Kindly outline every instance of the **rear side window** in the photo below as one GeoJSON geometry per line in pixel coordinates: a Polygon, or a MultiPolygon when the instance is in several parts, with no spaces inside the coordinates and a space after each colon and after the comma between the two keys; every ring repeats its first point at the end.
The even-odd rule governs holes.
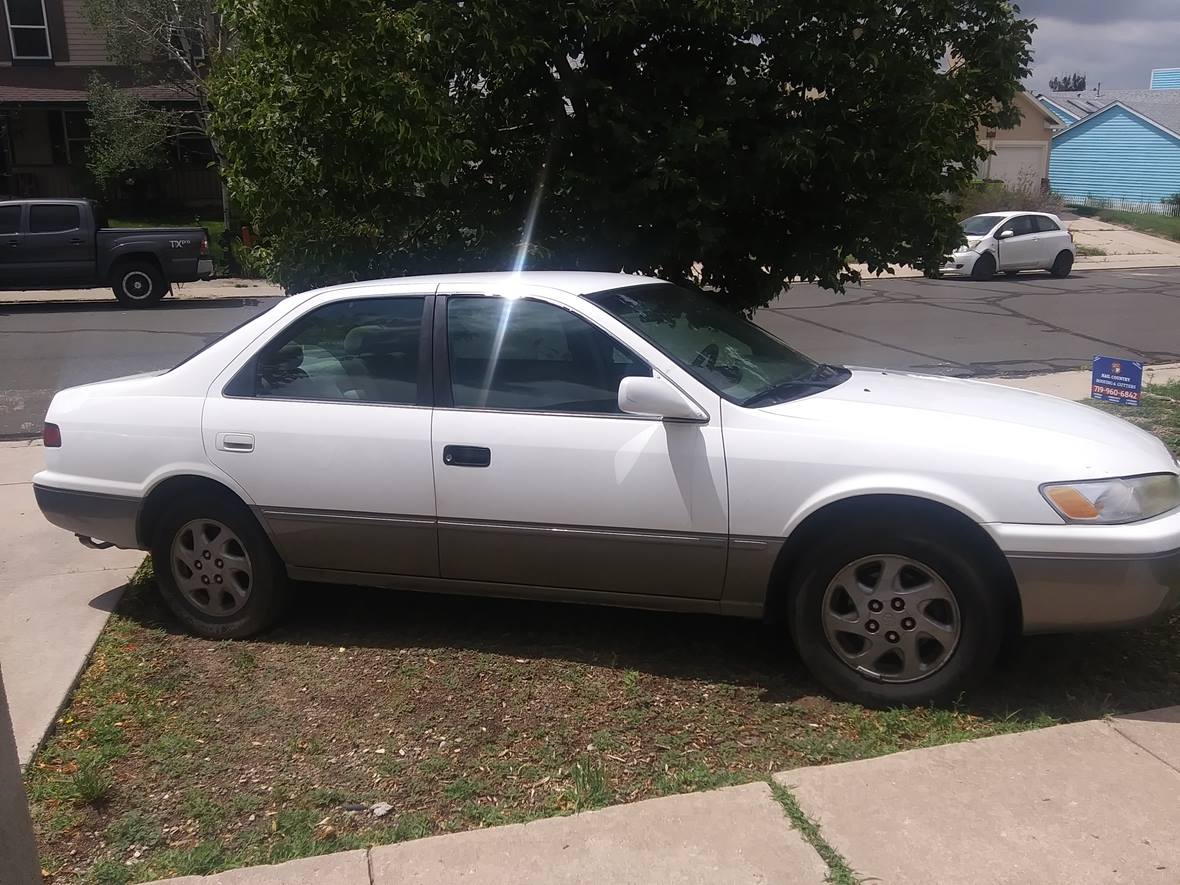
{"type": "Polygon", "coordinates": [[[302,317],[267,344],[245,371],[252,375],[252,384],[235,379],[231,394],[271,398],[336,401],[379,404],[417,404],[419,400],[419,354],[424,298],[401,297],[351,300],[326,305],[302,317]]]}
{"type": "Polygon", "coordinates": [[[63,232],[78,229],[80,221],[80,215],[78,206],[50,204],[30,205],[29,216],[29,233],[63,232]]]}
{"type": "Polygon", "coordinates": [[[1039,232],[1055,232],[1060,230],[1060,227],[1051,219],[1045,216],[1035,216],[1035,221],[1039,232]]]}
{"type": "Polygon", "coordinates": [[[21,206],[17,205],[9,205],[7,206],[0,206],[0,234],[9,234],[18,233],[20,229],[21,206]]]}

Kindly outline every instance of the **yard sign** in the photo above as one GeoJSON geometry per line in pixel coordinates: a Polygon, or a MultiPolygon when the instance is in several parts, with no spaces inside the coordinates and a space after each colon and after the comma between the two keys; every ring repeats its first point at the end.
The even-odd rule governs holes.
{"type": "Polygon", "coordinates": [[[1091,398],[1117,404],[1139,406],[1142,384],[1143,363],[1109,357],[1096,356],[1093,360],[1092,369],[1092,385],[1091,398]]]}

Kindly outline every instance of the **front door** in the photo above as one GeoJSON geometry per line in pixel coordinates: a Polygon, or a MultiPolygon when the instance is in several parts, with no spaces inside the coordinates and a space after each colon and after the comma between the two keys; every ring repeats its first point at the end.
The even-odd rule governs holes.
{"type": "Polygon", "coordinates": [[[79,206],[71,204],[29,203],[27,230],[20,247],[25,271],[32,285],[49,286],[56,283],[71,284],[90,282],[95,272],[95,245],[93,229],[83,229],[79,206]]]}
{"type": "Polygon", "coordinates": [[[497,584],[707,599],[720,598],[724,576],[729,515],[718,408],[710,424],[683,424],[625,415],[617,407],[618,383],[628,375],[651,375],[650,366],[595,325],[568,308],[545,300],[454,294],[437,304],[435,341],[446,341],[446,353],[436,355],[433,454],[442,578],[497,584]]]}
{"type": "Polygon", "coordinates": [[[998,239],[998,269],[1003,270],[1025,269],[1040,266],[1040,247],[1038,240],[1041,235],[1033,216],[1014,216],[997,231],[997,237],[1008,230],[1012,230],[1013,236],[998,239]]]}
{"type": "Polygon", "coordinates": [[[203,422],[205,448],[211,460],[241,485],[261,512],[283,559],[289,566],[338,573],[335,578],[347,581],[349,572],[433,577],[438,574],[430,436],[430,367],[425,335],[429,335],[430,296],[410,293],[403,296],[338,300],[308,311],[275,334],[231,379],[220,378],[206,403],[203,422]]]}

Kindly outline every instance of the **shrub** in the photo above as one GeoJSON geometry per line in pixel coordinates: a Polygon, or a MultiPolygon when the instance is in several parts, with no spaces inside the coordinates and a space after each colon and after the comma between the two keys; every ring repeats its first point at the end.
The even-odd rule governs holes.
{"type": "Polygon", "coordinates": [[[1014,187],[998,181],[986,181],[970,187],[959,195],[959,214],[962,219],[990,212],[1027,210],[1058,214],[1066,208],[1060,196],[1050,191],[1045,191],[1030,180],[1022,178],[1014,187]]]}

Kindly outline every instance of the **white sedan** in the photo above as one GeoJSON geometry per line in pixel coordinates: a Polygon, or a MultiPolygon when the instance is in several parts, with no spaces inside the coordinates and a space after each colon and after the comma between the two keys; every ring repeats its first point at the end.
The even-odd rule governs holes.
{"type": "Polygon", "coordinates": [[[50,405],[45,433],[47,468],[35,477],[36,496],[47,519],[84,539],[151,551],[164,600],[189,630],[207,637],[245,637],[271,626],[289,600],[293,579],[720,614],[783,621],[807,665],[832,692],[873,704],[907,704],[951,698],[990,668],[1005,641],[1016,634],[1140,625],[1180,604],[1180,484],[1177,464],[1160,441],[1130,424],[1080,404],[977,382],[817,363],[703,296],[658,280],[614,274],[524,273],[405,278],[335,287],[288,298],[170,371],[63,390],[50,405]]]}
{"type": "Polygon", "coordinates": [[[1077,252],[1071,234],[1058,216],[1049,213],[1020,211],[992,213],[973,216],[962,223],[965,243],[947,258],[940,272],[946,275],[965,275],[975,280],[988,280],[998,271],[1012,276],[1023,270],[1047,270],[1055,277],[1068,278],[1077,252]]]}

